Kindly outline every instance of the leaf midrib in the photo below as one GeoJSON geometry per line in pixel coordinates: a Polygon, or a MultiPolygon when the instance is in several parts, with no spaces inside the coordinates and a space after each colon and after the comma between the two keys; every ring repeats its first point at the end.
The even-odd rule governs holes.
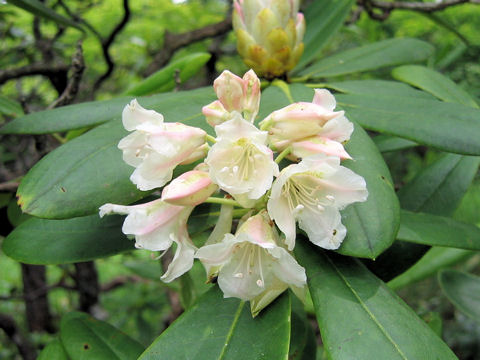
{"type": "Polygon", "coordinates": [[[229,343],[233,335],[233,332],[236,327],[245,303],[246,302],[242,301],[239,304],[232,323],[229,330],[228,334],[227,334],[225,342],[221,352],[218,358],[218,360],[220,360],[224,359],[229,343]]]}
{"type": "Polygon", "coordinates": [[[396,351],[397,351],[403,360],[409,360],[399,347],[379,321],[371,311],[348,281],[343,275],[331,259],[327,256],[325,256],[332,267],[354,296],[358,301],[358,302],[375,324],[379,328],[381,332],[393,346],[396,351]]]}

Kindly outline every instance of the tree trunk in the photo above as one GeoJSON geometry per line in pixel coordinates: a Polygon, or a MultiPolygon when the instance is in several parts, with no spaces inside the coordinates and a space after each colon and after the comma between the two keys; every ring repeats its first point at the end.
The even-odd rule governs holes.
{"type": "Polygon", "coordinates": [[[92,307],[98,303],[100,290],[99,286],[97,270],[93,261],[88,261],[90,262],[74,263],[76,269],[75,278],[76,286],[79,293],[79,310],[86,312],[91,313],[92,307]]]}
{"type": "Polygon", "coordinates": [[[46,267],[42,265],[35,265],[21,264],[24,290],[24,296],[26,308],[26,314],[28,327],[31,332],[47,332],[54,333],[55,331],[52,322],[48,301],[48,297],[46,277],[46,267]]]}

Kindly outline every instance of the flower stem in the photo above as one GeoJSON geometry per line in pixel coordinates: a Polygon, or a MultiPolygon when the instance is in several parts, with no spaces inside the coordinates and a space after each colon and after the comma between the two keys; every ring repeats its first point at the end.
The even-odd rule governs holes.
{"type": "Polygon", "coordinates": [[[216,143],[216,138],[215,138],[212,136],[207,134],[206,136],[206,140],[212,143],[216,143]]]}
{"type": "Polygon", "coordinates": [[[292,148],[291,146],[290,146],[286,148],[276,157],[275,162],[278,164],[291,152],[292,148]]]}
{"type": "Polygon", "coordinates": [[[221,198],[215,197],[209,197],[203,202],[208,203],[221,204],[237,206],[238,207],[242,207],[237,201],[230,199],[221,198]]]}

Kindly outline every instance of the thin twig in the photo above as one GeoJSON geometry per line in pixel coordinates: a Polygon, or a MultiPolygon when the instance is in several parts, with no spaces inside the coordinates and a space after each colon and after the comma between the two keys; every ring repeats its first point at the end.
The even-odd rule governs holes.
{"type": "Polygon", "coordinates": [[[34,347],[30,341],[23,335],[18,326],[12,317],[8,315],[4,314],[0,314],[0,327],[10,339],[17,347],[21,356],[25,360],[32,360],[36,358],[36,352],[34,347]]]}
{"type": "Polygon", "coordinates": [[[4,83],[9,80],[20,78],[26,76],[37,75],[41,75],[49,77],[59,73],[60,72],[67,72],[69,67],[65,64],[59,64],[45,63],[35,63],[17,68],[2,70],[0,70],[0,85],[4,83]]]}
{"type": "Polygon", "coordinates": [[[0,183],[0,191],[3,191],[16,192],[17,189],[19,185],[19,182],[15,181],[8,181],[6,182],[0,183]]]}
{"type": "Polygon", "coordinates": [[[96,89],[110,76],[114,69],[115,65],[113,61],[109,52],[110,48],[116,37],[119,34],[129,21],[130,15],[129,0],[123,0],[123,4],[124,14],[122,18],[112,31],[108,37],[101,42],[103,54],[107,65],[107,69],[103,75],[95,82],[94,87],[96,89]]]}
{"type": "Polygon", "coordinates": [[[231,30],[232,26],[231,18],[229,17],[223,21],[205,26],[205,27],[182,33],[172,33],[167,30],[164,35],[164,47],[154,58],[151,64],[147,68],[144,73],[144,77],[150,75],[167,64],[175,52],[179,49],[183,47],[202,40],[224,34],[231,30]]]}
{"type": "Polygon", "coordinates": [[[443,10],[446,8],[467,3],[480,4],[480,0],[446,0],[434,2],[409,2],[395,1],[391,2],[372,0],[368,0],[372,5],[377,8],[387,10],[403,9],[424,12],[433,12],[443,10]]]}
{"type": "Polygon", "coordinates": [[[77,44],[77,48],[75,54],[73,55],[71,67],[71,76],[70,76],[66,87],[62,94],[47,108],[51,109],[69,104],[73,101],[79,89],[79,86],[85,67],[84,59],[82,49],[82,43],[80,40],[77,44]]]}
{"type": "Polygon", "coordinates": [[[391,12],[395,10],[408,10],[425,13],[432,13],[443,10],[450,7],[465,4],[480,4],[480,0],[447,0],[432,2],[417,2],[395,1],[390,2],[377,0],[357,0],[357,5],[365,10],[372,19],[380,20],[382,21],[388,18],[391,12]]]}

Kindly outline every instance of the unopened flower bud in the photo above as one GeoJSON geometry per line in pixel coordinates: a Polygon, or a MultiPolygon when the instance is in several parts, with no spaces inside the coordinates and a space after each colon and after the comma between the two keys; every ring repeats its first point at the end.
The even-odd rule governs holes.
{"type": "Polygon", "coordinates": [[[267,78],[280,77],[293,68],[297,63],[303,53],[304,45],[302,41],[305,30],[305,21],[302,13],[298,13],[299,0],[234,0],[233,25],[237,38],[237,48],[245,63],[258,74],[267,78]]]}
{"type": "Polygon", "coordinates": [[[219,100],[214,101],[208,105],[203,107],[202,111],[206,118],[208,123],[212,126],[218,125],[233,118],[235,113],[240,113],[248,121],[253,122],[258,113],[260,100],[260,81],[253,70],[249,71],[241,78],[227,70],[225,70],[214,82],[214,88],[219,100]]]}
{"type": "Polygon", "coordinates": [[[212,183],[208,173],[202,171],[192,170],[181,175],[175,179],[167,186],[162,190],[162,200],[173,205],[186,206],[195,206],[203,202],[213,193],[218,189],[218,186],[212,183]]]}

